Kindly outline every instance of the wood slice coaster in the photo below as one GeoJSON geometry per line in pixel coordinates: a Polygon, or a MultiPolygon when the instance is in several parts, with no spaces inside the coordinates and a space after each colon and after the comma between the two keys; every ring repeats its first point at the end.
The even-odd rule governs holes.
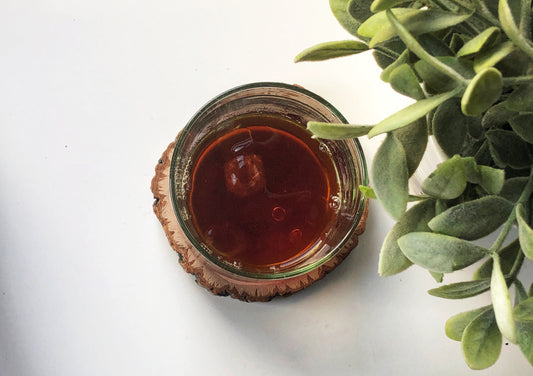
{"type": "Polygon", "coordinates": [[[170,196],[170,187],[169,180],[171,159],[175,144],[173,141],[168,147],[157,164],[151,186],[155,201],[153,207],[155,213],[162,225],[171,246],[179,254],[179,262],[185,271],[195,276],[198,284],[209,290],[214,294],[222,296],[229,296],[244,301],[268,301],[277,296],[287,296],[301,290],[322,278],[340,264],[358,243],[358,238],[365,230],[368,208],[368,204],[353,235],[340,252],[325,264],[305,274],[285,279],[271,280],[264,279],[258,280],[234,275],[211,262],[207,259],[191,244],[182,230],[175,215],[170,196]]]}

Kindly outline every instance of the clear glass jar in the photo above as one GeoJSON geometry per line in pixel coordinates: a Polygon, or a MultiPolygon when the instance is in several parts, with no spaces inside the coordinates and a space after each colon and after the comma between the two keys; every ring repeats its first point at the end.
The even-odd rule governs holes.
{"type": "Polygon", "coordinates": [[[344,117],[330,104],[320,97],[300,87],[279,83],[262,82],[249,84],[232,89],[216,97],[196,113],[178,136],[172,157],[170,172],[170,191],[173,208],[181,228],[190,242],[206,259],[222,268],[229,275],[255,279],[264,279],[273,280],[299,276],[309,272],[331,260],[349,240],[362,218],[367,202],[358,190],[358,186],[368,184],[366,163],[362,149],[357,140],[320,140],[328,150],[335,169],[339,191],[336,214],[329,230],[305,251],[302,256],[290,262],[261,270],[250,270],[224,260],[202,239],[193,222],[188,201],[194,162],[199,152],[205,148],[206,140],[212,139],[214,135],[220,134],[233,118],[249,114],[265,114],[285,117],[305,128],[308,121],[335,122],[347,123],[344,117]]]}

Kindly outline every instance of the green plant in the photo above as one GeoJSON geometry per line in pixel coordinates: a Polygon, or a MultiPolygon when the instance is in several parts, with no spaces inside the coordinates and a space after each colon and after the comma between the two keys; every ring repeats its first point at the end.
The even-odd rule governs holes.
{"type": "Polygon", "coordinates": [[[390,84],[394,90],[415,100],[413,104],[374,125],[309,123],[308,127],[316,137],[337,139],[386,134],[371,163],[371,187],[360,187],[364,195],[378,200],[397,222],[385,238],[380,252],[379,273],[384,276],[396,274],[415,264],[429,270],[438,283],[445,275],[485,259],[469,281],[447,284],[429,291],[430,295],[450,299],[463,299],[489,291],[492,304],[472,311],[457,314],[448,320],[445,326],[447,337],[461,342],[466,363],[473,369],[484,369],[495,363],[501,351],[502,337],[518,345],[529,362],[533,365],[533,283],[527,292],[518,278],[523,263],[533,260],[532,206],[533,202],[533,76],[532,9],[531,0],[351,0],[330,0],[331,9],[342,26],[357,39],[324,43],[308,48],[296,57],[296,61],[316,61],[371,51],[382,70],[381,79],[390,84]],[[429,136],[433,136],[449,158],[438,166],[422,185],[423,195],[409,195],[408,180],[417,169],[425,151],[429,136]],[[493,233],[496,240],[486,249],[478,240],[493,233]],[[518,229],[517,239],[509,241],[508,236],[514,224],[518,229]],[[514,303],[508,290],[512,285],[515,292],[514,303]]]}

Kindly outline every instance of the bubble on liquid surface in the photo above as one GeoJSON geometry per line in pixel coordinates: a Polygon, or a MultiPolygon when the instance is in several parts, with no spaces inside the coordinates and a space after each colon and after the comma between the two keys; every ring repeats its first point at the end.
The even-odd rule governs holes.
{"type": "Polygon", "coordinates": [[[289,234],[289,241],[292,245],[293,244],[299,241],[302,237],[302,231],[298,228],[296,228],[292,230],[291,231],[289,234]]]}
{"type": "Polygon", "coordinates": [[[261,158],[255,154],[239,154],[224,164],[224,168],[226,187],[228,191],[242,197],[245,197],[263,191],[266,185],[263,163],[261,158]]]}
{"type": "Polygon", "coordinates": [[[334,195],[333,195],[331,196],[330,196],[328,204],[330,208],[334,210],[338,210],[340,208],[340,204],[341,202],[339,197],[334,195]]]}
{"type": "Polygon", "coordinates": [[[247,244],[247,239],[246,235],[242,229],[231,223],[227,222],[225,223],[211,225],[206,232],[206,239],[208,244],[215,249],[217,253],[226,257],[235,257],[245,251],[247,244]]]}
{"type": "Polygon", "coordinates": [[[275,220],[273,221],[279,222],[283,221],[286,217],[286,211],[283,207],[279,206],[277,206],[273,208],[272,213],[272,218],[275,220]]]}

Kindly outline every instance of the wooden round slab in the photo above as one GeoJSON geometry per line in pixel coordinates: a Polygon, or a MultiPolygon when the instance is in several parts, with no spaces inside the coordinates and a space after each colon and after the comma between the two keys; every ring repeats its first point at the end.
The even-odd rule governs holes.
{"type": "Polygon", "coordinates": [[[260,280],[233,275],[202,256],[198,250],[193,247],[180,227],[171,203],[169,178],[171,159],[175,144],[173,141],[168,147],[157,164],[151,186],[154,197],[153,209],[162,225],[171,246],[179,254],[179,262],[185,271],[196,276],[197,283],[209,290],[214,294],[224,296],[230,295],[234,298],[244,301],[268,301],[277,296],[287,296],[299,291],[322,278],[340,264],[344,259],[358,243],[358,236],[364,232],[366,223],[368,206],[366,206],[361,220],[352,237],[335,257],[321,266],[303,275],[285,279],[271,280],[260,280]]]}

